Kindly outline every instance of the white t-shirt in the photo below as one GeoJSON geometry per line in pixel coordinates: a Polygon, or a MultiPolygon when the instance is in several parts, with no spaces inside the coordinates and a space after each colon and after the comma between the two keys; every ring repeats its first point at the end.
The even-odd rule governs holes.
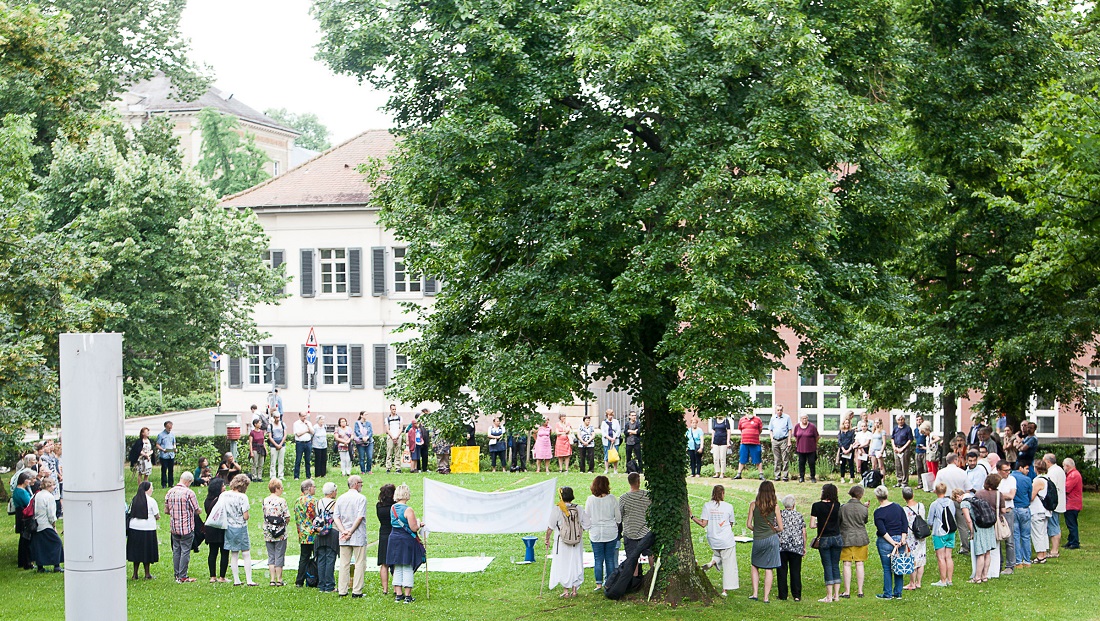
{"type": "Polygon", "coordinates": [[[1066,510],[1066,475],[1063,469],[1057,465],[1053,465],[1049,467],[1047,476],[1052,482],[1057,490],[1058,494],[1058,502],[1055,513],[1064,513],[1066,510]]]}
{"type": "Polygon", "coordinates": [[[387,423],[388,434],[392,437],[400,437],[401,431],[401,418],[395,414],[387,417],[386,423],[387,423]]]}
{"type": "Polygon", "coordinates": [[[223,508],[225,512],[227,526],[238,528],[247,526],[247,522],[244,517],[244,513],[248,512],[250,507],[250,501],[246,495],[232,490],[226,490],[218,501],[223,504],[223,508]]]}
{"type": "Polygon", "coordinates": [[[148,518],[140,519],[135,518],[130,521],[130,527],[132,530],[145,531],[157,531],[157,518],[160,514],[157,502],[152,496],[147,497],[148,509],[148,518]]]}
{"type": "MultiPolygon", "coordinates": [[[[855,443],[857,446],[864,447],[869,446],[873,434],[869,431],[857,431],[855,437],[855,443]]],[[[861,459],[867,459],[867,454],[865,453],[861,455],[861,459]]]]}
{"type": "Polygon", "coordinates": [[[727,549],[736,546],[732,529],[732,522],[734,518],[733,506],[727,502],[707,501],[701,511],[699,517],[707,521],[706,531],[708,542],[713,550],[727,549]]]}
{"type": "Polygon", "coordinates": [[[310,423],[300,420],[294,422],[293,427],[293,431],[296,441],[307,442],[312,441],[312,428],[310,423]]]}
{"type": "Polygon", "coordinates": [[[1009,476],[1004,478],[1003,478],[998,487],[998,491],[1003,497],[1007,496],[1006,501],[1008,507],[1012,507],[1013,500],[1016,493],[1016,482],[1014,477],[1009,476]]]}
{"type": "Polygon", "coordinates": [[[972,487],[965,471],[952,463],[939,471],[935,479],[934,485],[943,482],[946,486],[946,491],[945,498],[950,499],[954,489],[962,489],[967,491],[971,491],[972,487]]]}

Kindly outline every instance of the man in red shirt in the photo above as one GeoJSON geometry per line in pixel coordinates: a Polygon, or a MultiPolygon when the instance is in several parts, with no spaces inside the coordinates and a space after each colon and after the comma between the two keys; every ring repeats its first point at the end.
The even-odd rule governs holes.
{"type": "Polygon", "coordinates": [[[1066,458],[1063,462],[1063,469],[1066,473],[1065,496],[1065,520],[1069,532],[1066,549],[1079,549],[1078,515],[1082,507],[1083,482],[1080,472],[1076,469],[1074,459],[1066,458]]]}
{"type": "Polygon", "coordinates": [[[741,479],[746,464],[755,464],[758,469],[760,479],[764,480],[760,439],[761,432],[763,428],[762,420],[754,412],[750,411],[738,421],[738,428],[741,433],[739,456],[739,466],[738,471],[734,479],[741,479]]]}

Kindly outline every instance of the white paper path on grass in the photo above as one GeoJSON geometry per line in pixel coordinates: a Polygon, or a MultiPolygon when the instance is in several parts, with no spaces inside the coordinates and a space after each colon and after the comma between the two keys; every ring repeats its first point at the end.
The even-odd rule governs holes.
{"type": "MultiPolygon", "coordinates": [[[[483,572],[495,558],[491,556],[479,556],[475,557],[430,558],[428,568],[431,572],[450,573],[472,573],[483,572]]],[[[292,555],[285,558],[284,572],[296,572],[299,560],[299,555],[292,555]]],[[[252,566],[254,570],[267,570],[267,558],[264,559],[253,559],[252,566]]],[[[374,558],[367,558],[365,565],[365,571],[371,573],[379,570],[374,558]]],[[[244,560],[238,560],[238,565],[244,567],[244,560]]],[[[418,571],[424,571],[426,567],[422,564],[418,571]]]]}

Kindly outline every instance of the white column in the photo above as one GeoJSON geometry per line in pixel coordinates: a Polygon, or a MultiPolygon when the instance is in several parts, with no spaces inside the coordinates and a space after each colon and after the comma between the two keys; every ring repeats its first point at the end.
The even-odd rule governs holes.
{"type": "Polygon", "coordinates": [[[122,334],[62,334],[60,340],[61,424],[66,463],[64,536],[66,621],[125,621],[127,616],[125,548],[125,519],[122,342],[122,334]]]}

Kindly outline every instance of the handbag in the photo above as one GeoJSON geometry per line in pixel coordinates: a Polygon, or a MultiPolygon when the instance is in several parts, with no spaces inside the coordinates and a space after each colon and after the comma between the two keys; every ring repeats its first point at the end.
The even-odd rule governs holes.
{"type": "Polygon", "coordinates": [[[998,541],[1004,541],[1010,539],[1012,536],[1012,531],[1003,513],[999,512],[1004,501],[1000,498],[997,504],[998,517],[994,525],[995,539],[998,541]]]}
{"type": "Polygon", "coordinates": [[[890,560],[891,570],[894,575],[911,575],[915,570],[913,556],[906,551],[904,552],[898,552],[890,555],[890,560]]]}
{"type": "Polygon", "coordinates": [[[607,462],[613,464],[617,463],[621,460],[618,452],[616,448],[613,446],[609,448],[608,453],[607,462]]]}
{"type": "MultiPolygon", "coordinates": [[[[820,543],[821,535],[819,534],[811,541],[811,549],[820,549],[820,543]]],[[[830,503],[831,505],[829,512],[824,524],[821,527],[820,531],[823,531],[828,522],[830,518],[836,503],[830,503]]]]}
{"type": "Polygon", "coordinates": [[[226,513],[224,505],[224,494],[218,498],[216,503],[209,513],[206,521],[205,526],[209,528],[227,529],[228,526],[226,518],[226,513]]]}

